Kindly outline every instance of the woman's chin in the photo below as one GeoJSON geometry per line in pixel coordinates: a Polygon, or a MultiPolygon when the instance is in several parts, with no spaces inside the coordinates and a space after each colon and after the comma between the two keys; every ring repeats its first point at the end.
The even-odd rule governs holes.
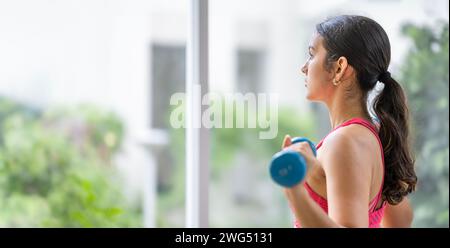
{"type": "Polygon", "coordinates": [[[312,89],[310,87],[309,88],[307,84],[305,84],[306,94],[306,98],[307,100],[312,101],[317,100],[316,93],[315,95],[313,90],[312,92],[312,89]]]}

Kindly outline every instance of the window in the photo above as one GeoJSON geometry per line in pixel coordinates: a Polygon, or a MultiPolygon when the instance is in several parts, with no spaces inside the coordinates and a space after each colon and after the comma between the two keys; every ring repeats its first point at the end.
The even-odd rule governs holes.
{"type": "Polygon", "coordinates": [[[152,103],[152,122],[151,124],[152,128],[165,129],[169,128],[169,119],[170,109],[169,100],[173,93],[185,91],[185,50],[184,46],[152,45],[152,95],[151,99],[152,103]]]}
{"type": "Polygon", "coordinates": [[[242,93],[253,92],[255,93],[260,92],[262,87],[264,74],[264,52],[259,50],[239,49],[237,53],[237,68],[237,91],[242,93]]]}

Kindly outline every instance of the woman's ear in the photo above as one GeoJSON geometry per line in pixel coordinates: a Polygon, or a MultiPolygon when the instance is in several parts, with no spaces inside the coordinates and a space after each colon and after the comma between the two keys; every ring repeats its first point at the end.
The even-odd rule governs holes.
{"type": "Polygon", "coordinates": [[[341,56],[336,62],[335,73],[335,77],[334,79],[338,82],[344,79],[345,78],[344,75],[348,73],[346,73],[349,66],[348,63],[347,59],[345,57],[341,56]]]}

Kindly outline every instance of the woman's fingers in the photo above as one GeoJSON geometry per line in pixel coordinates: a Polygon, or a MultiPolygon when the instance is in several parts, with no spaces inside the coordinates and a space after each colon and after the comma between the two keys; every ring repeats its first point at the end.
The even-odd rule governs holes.
{"type": "Polygon", "coordinates": [[[300,142],[302,143],[297,143],[291,146],[293,149],[299,152],[304,156],[308,158],[314,157],[314,154],[309,144],[305,142],[300,142]]]}
{"type": "Polygon", "coordinates": [[[284,138],[282,146],[282,148],[284,148],[288,147],[292,145],[291,137],[288,135],[287,134],[284,138]]]}
{"type": "Polygon", "coordinates": [[[314,166],[316,164],[317,160],[315,157],[313,152],[310,146],[307,142],[299,142],[301,143],[296,143],[290,146],[289,148],[298,152],[304,157],[307,163],[307,166],[310,168],[314,166]]]}
{"type": "Polygon", "coordinates": [[[295,150],[302,151],[300,152],[311,154],[313,155],[313,152],[310,146],[307,142],[298,142],[300,143],[296,143],[292,145],[292,148],[295,150]]]}
{"type": "Polygon", "coordinates": [[[289,149],[298,152],[306,159],[307,165],[310,168],[314,166],[317,163],[317,159],[316,159],[312,150],[308,142],[301,142],[293,144],[292,145],[292,140],[290,136],[286,135],[284,138],[282,146],[283,151],[284,150],[289,149]]]}

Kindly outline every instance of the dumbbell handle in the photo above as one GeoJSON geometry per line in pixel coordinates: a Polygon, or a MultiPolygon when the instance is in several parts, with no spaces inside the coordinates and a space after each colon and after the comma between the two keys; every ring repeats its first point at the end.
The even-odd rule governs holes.
{"type": "MultiPolygon", "coordinates": [[[[290,150],[284,150],[275,154],[272,158],[270,165],[270,173],[273,180],[278,184],[285,187],[291,187],[301,182],[306,174],[307,167],[306,166],[306,161],[302,155],[296,151],[290,150]]],[[[300,137],[292,138],[292,144],[302,142],[306,142],[310,145],[315,157],[317,152],[314,144],[309,140],[305,138],[300,137]]]]}

